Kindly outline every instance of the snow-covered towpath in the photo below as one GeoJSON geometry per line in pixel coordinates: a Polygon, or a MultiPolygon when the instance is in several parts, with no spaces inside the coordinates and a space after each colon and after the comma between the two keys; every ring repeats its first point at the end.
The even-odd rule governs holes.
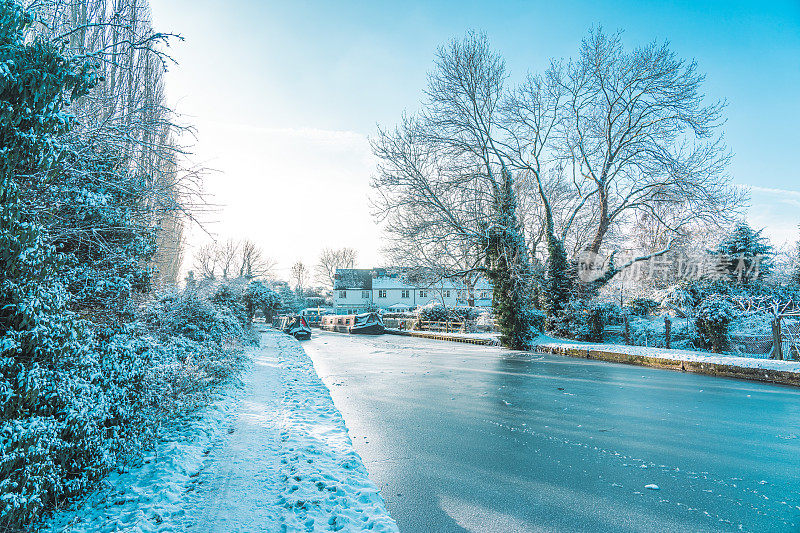
{"type": "Polygon", "coordinates": [[[398,531],[377,488],[370,482],[360,457],[354,450],[343,420],[299,342],[273,331],[265,331],[259,348],[251,352],[252,366],[243,376],[241,385],[157,447],[139,467],[109,477],[104,486],[75,509],[60,512],[49,525],[49,531],[193,531],[206,532],[398,531]]]}

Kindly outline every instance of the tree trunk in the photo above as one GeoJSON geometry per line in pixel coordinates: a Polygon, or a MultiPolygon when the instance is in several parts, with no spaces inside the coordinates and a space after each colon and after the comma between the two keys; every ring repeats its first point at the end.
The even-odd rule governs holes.
{"type": "Polygon", "coordinates": [[[595,254],[599,253],[601,247],[606,234],[610,226],[610,223],[608,209],[608,197],[604,187],[599,187],[599,209],[600,209],[598,226],[591,244],[588,250],[595,254]]]}

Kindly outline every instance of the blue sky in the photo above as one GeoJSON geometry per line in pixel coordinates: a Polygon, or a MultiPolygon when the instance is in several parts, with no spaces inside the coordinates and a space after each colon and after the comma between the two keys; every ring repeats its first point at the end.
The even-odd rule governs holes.
{"type": "Polygon", "coordinates": [[[485,30],[495,48],[503,54],[513,79],[545,67],[550,58],[573,56],[590,25],[599,25],[610,31],[623,29],[626,46],[667,39],[679,56],[696,59],[707,76],[705,91],[709,98],[728,100],[726,139],[735,156],[729,170],[736,183],[754,187],[750,221],[778,241],[796,238],[800,214],[800,172],[795,162],[800,114],[800,1],[776,2],[449,2],[282,2],[243,0],[152,0],[156,29],[181,33],[187,40],[172,47],[179,64],[169,74],[169,92],[179,107],[199,127],[197,158],[220,171],[208,180],[209,189],[225,207],[215,218],[221,221],[212,228],[221,236],[247,236],[258,241],[286,267],[298,257],[312,263],[321,246],[351,245],[360,249],[363,264],[379,261],[380,231],[372,222],[365,202],[373,163],[366,142],[377,124],[392,125],[405,109],[415,109],[437,46],[469,29],[485,30]],[[296,232],[303,237],[295,241],[269,235],[268,229],[300,215],[296,232]],[[335,220],[356,227],[349,239],[333,233],[321,241],[319,229],[335,220]]]}

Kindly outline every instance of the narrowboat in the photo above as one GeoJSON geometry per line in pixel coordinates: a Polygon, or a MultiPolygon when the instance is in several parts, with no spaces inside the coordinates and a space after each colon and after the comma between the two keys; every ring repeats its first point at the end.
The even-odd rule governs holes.
{"type": "Polygon", "coordinates": [[[319,327],[320,325],[321,317],[332,312],[332,308],[319,307],[315,308],[309,308],[303,309],[300,313],[306,320],[307,324],[311,327],[319,327]]]}
{"type": "Polygon", "coordinates": [[[276,317],[273,321],[273,327],[285,333],[293,336],[299,340],[308,340],[311,336],[311,330],[303,316],[288,316],[276,317]]]}
{"type": "Polygon", "coordinates": [[[384,325],[379,314],[375,312],[371,312],[355,315],[327,315],[320,317],[320,328],[330,331],[334,331],[355,334],[369,334],[374,335],[383,334],[385,331],[384,325]]]}

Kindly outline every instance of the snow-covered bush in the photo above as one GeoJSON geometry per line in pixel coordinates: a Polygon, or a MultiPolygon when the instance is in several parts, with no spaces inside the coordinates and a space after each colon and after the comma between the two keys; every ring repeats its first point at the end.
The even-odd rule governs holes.
{"type": "Polygon", "coordinates": [[[772,316],[761,311],[756,313],[744,313],[732,320],[728,328],[729,334],[750,335],[756,335],[767,336],[772,335],[772,316]]]}
{"type": "Polygon", "coordinates": [[[717,294],[713,294],[701,302],[695,318],[695,325],[700,345],[704,348],[720,353],[729,348],[728,329],[729,325],[737,316],[735,308],[727,298],[717,294]]]}
{"type": "Polygon", "coordinates": [[[0,137],[4,140],[0,153],[0,531],[31,531],[45,512],[92,488],[109,470],[135,458],[156,436],[164,420],[200,405],[211,387],[237,370],[238,338],[245,330],[231,310],[179,296],[154,304],[159,309],[137,317],[138,303],[150,289],[150,262],[156,235],[139,209],[153,199],[141,195],[144,177],[136,177],[131,165],[98,137],[86,144],[70,133],[73,120],[65,111],[69,99],[83,96],[97,79],[89,62],[64,57],[56,47],[30,34],[33,18],[14,0],[0,0],[0,137]]]}
{"type": "Polygon", "coordinates": [[[658,308],[660,304],[656,301],[648,298],[633,298],[625,306],[628,314],[634,316],[642,316],[640,317],[652,316],[658,308]]]}
{"type": "Polygon", "coordinates": [[[580,299],[574,299],[567,303],[562,313],[552,319],[552,332],[559,336],[579,340],[599,342],[603,340],[603,332],[605,324],[612,320],[616,321],[620,312],[619,307],[614,304],[580,299]]]}
{"type": "MultiPolygon", "coordinates": [[[[655,347],[666,347],[666,334],[664,318],[660,317],[653,318],[645,317],[631,317],[629,321],[630,335],[630,341],[632,345],[655,347]]],[[[695,349],[693,330],[691,322],[685,319],[672,319],[670,334],[671,340],[669,347],[679,349],[695,349]]]]}
{"type": "Polygon", "coordinates": [[[226,309],[243,325],[249,323],[247,310],[245,302],[245,294],[246,288],[243,283],[238,280],[224,280],[217,284],[211,297],[211,301],[219,308],[226,309]]]}
{"type": "Polygon", "coordinates": [[[261,281],[255,280],[248,284],[243,297],[248,319],[251,322],[255,314],[256,310],[261,310],[264,316],[265,321],[271,321],[275,312],[281,307],[282,303],[279,295],[261,281]]]}
{"type": "Polygon", "coordinates": [[[156,301],[146,312],[145,317],[149,327],[154,331],[165,337],[179,335],[196,342],[212,342],[220,344],[226,341],[242,337],[244,329],[240,320],[231,310],[232,301],[224,300],[222,304],[203,298],[196,291],[186,290],[165,295],[156,301]]]}
{"type": "Polygon", "coordinates": [[[483,311],[475,307],[446,307],[437,302],[430,302],[417,310],[417,316],[420,320],[425,321],[442,322],[449,321],[464,322],[466,331],[475,331],[476,321],[483,311]]]}

